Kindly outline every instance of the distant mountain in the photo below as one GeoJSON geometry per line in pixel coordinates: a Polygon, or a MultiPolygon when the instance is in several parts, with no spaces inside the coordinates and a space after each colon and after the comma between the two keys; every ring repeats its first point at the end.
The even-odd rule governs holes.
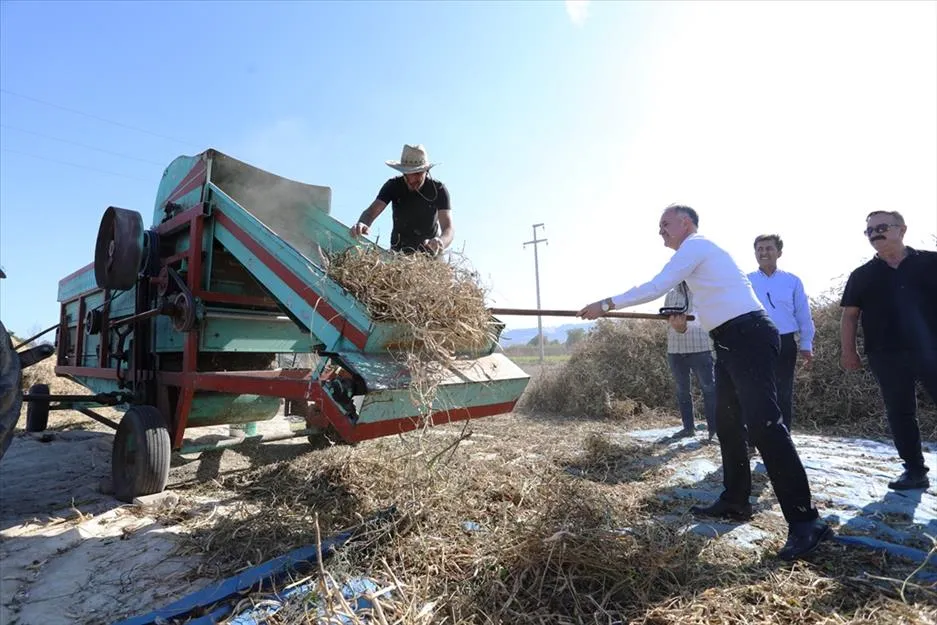
{"type": "MultiPolygon", "coordinates": [[[[502,347],[508,347],[518,345],[525,345],[536,336],[538,331],[536,327],[531,328],[523,328],[507,330],[501,336],[500,343],[502,347]]],[[[593,326],[595,322],[583,322],[566,324],[558,326],[543,327],[543,331],[545,340],[556,340],[562,343],[566,341],[568,331],[577,328],[582,328],[587,330],[593,326]]]]}

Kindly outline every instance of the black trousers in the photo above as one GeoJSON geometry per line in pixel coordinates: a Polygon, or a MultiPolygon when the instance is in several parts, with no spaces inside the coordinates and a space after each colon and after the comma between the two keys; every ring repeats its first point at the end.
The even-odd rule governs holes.
{"type": "Polygon", "coordinates": [[[820,516],[811,501],[811,494],[805,470],[783,420],[777,397],[776,372],[781,342],[777,328],[764,311],[756,311],[735,318],[709,332],[716,349],[715,377],[716,381],[717,415],[716,420],[723,464],[724,490],[720,497],[729,503],[746,504],[751,496],[751,471],[746,445],[746,435],[759,451],[785,518],[789,524],[811,522],[820,516]]]}
{"type": "Polygon", "coordinates": [[[937,349],[918,352],[898,351],[874,352],[867,354],[870,368],[879,385],[886,409],[886,415],[896,449],[904,462],[904,468],[911,470],[919,470],[926,469],[916,411],[915,380],[919,381],[935,403],[937,403],[937,349]]]}
{"type": "Polygon", "coordinates": [[[798,351],[794,333],[788,333],[780,336],[780,352],[776,368],[777,394],[778,402],[783,418],[783,422],[790,432],[792,425],[794,375],[798,351]]]}

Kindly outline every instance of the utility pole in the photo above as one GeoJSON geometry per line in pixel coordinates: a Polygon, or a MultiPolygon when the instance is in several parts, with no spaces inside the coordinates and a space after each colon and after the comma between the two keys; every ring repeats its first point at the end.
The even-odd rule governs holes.
{"type": "MultiPolygon", "coordinates": [[[[538,248],[537,246],[540,242],[547,244],[547,239],[537,239],[537,228],[544,228],[544,223],[533,224],[533,240],[523,243],[524,248],[531,243],[534,247],[536,288],[537,310],[541,310],[539,279],[539,271],[538,248]]],[[[544,362],[544,340],[542,328],[542,317],[538,314],[537,318],[538,322],[539,350],[539,356],[541,367],[544,362]]]]}

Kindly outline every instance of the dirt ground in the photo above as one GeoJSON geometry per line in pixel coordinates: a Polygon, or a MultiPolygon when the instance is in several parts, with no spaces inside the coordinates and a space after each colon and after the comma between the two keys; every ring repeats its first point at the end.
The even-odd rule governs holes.
{"type": "MultiPolygon", "coordinates": [[[[109,472],[112,435],[108,429],[76,413],[53,412],[49,430],[41,434],[19,433],[0,464],[0,624],[107,623],[162,607],[216,579],[217,572],[200,555],[178,549],[181,535],[188,531],[185,517],[218,515],[240,495],[226,486],[233,476],[278,462],[294,462],[321,454],[301,439],[174,459],[166,496],[156,505],[125,505],[110,496],[109,472]]],[[[470,461],[509,464],[539,456],[556,463],[584,450],[600,436],[605,453],[641,442],[653,450],[636,461],[663,474],[657,504],[647,510],[657,520],[754,551],[777,549],[785,540],[779,510],[759,458],[752,459],[757,517],[752,523],[728,526],[687,521],[687,507],[718,495],[721,477],[718,444],[707,445],[703,433],[692,439],[667,440],[677,424],[674,417],[658,414],[628,425],[586,420],[541,419],[510,414],[472,422],[473,437],[461,444],[460,452],[470,461]]],[[[836,525],[839,535],[872,540],[928,558],[925,568],[937,576],[937,564],[927,536],[937,536],[937,487],[926,492],[894,493],[885,484],[901,471],[892,448],[885,443],[795,435],[821,514],[836,525]]],[[[613,489],[627,487],[616,476],[615,462],[563,463],[565,473],[613,489]]],[[[363,442],[348,452],[349,460],[405,448],[395,439],[363,442]]],[[[821,548],[829,556],[865,547],[844,541],[821,548]]],[[[263,425],[262,432],[283,432],[290,426],[280,417],[263,425]]],[[[462,425],[434,428],[433,436],[456,437],[462,425]]],[[[225,434],[228,428],[206,428],[202,435],[225,434]]],[[[928,444],[933,467],[937,446],[928,444]]],[[[917,622],[930,622],[923,612],[917,622]]]]}

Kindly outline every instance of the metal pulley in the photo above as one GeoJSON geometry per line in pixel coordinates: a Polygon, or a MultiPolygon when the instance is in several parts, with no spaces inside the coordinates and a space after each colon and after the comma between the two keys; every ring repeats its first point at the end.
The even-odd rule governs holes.
{"type": "Polygon", "coordinates": [[[196,303],[194,298],[189,291],[181,291],[172,296],[170,300],[172,308],[172,312],[171,316],[173,328],[177,331],[182,332],[188,332],[195,328],[197,317],[196,303]]]}
{"type": "Polygon", "coordinates": [[[103,313],[99,310],[93,309],[87,311],[84,321],[84,330],[87,335],[97,335],[101,330],[103,319],[103,313]]]}
{"type": "Polygon", "coordinates": [[[156,281],[157,287],[157,293],[159,297],[164,297],[168,295],[173,285],[168,266],[163,266],[160,270],[156,281]]]}
{"type": "Polygon", "coordinates": [[[135,211],[110,206],[102,215],[95,247],[94,269],[97,286],[101,288],[120,290],[127,290],[133,287],[141,270],[144,257],[145,235],[142,215],[135,211]]]}

